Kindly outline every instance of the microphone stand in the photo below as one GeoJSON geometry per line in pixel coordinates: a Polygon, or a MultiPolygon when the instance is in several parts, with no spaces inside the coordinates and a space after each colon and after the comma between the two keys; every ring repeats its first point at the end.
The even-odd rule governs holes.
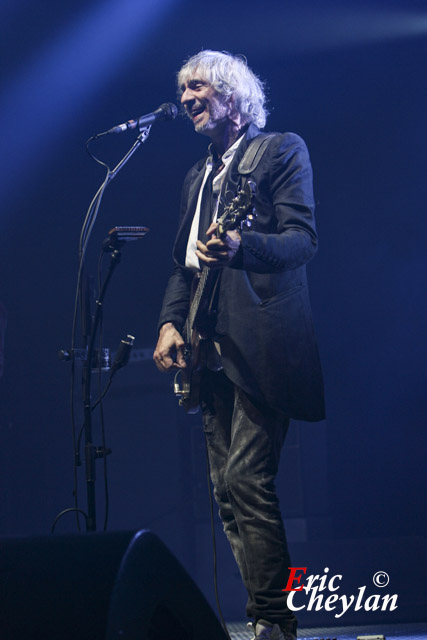
{"type": "MultiPolygon", "coordinates": [[[[84,411],[83,431],[85,438],[85,454],[87,501],[88,506],[87,513],[77,508],[64,509],[55,519],[52,529],[54,531],[57,521],[65,514],[74,511],[84,514],[86,522],[86,531],[91,532],[96,531],[96,517],[95,486],[96,474],[95,461],[100,458],[104,458],[111,453],[111,449],[105,447],[105,443],[100,447],[95,447],[92,441],[92,412],[101,401],[109,387],[113,376],[116,371],[127,364],[132,346],[134,337],[129,335],[120,344],[110,371],[110,380],[96,404],[92,406],[91,393],[92,371],[94,366],[103,368],[103,355],[99,352],[96,359],[94,358],[96,337],[103,310],[103,304],[107,289],[114,271],[121,259],[121,247],[129,241],[142,238],[150,230],[146,227],[114,227],[103,242],[101,251],[111,253],[111,259],[107,275],[102,285],[96,304],[96,308],[86,349],[68,352],[66,349],[59,352],[59,357],[64,360],[83,360],[82,376],[84,411]]],[[[77,452],[77,464],[80,465],[79,456],[77,452]]]]}
{"type": "MultiPolygon", "coordinates": [[[[87,531],[96,531],[95,479],[96,481],[95,459],[107,456],[110,451],[105,451],[103,447],[97,449],[92,443],[92,423],[91,384],[92,362],[96,335],[102,312],[102,305],[106,290],[115,268],[119,264],[121,256],[118,242],[112,253],[109,270],[96,304],[96,310],[88,345],[87,358],[83,368],[84,427],[85,439],[85,453],[87,500],[88,510],[86,524],[87,531]]],[[[102,196],[104,189],[125,165],[142,143],[148,138],[151,126],[140,129],[139,135],[130,149],[113,170],[109,170],[105,181],[105,185],[99,195],[102,196]]],[[[91,220],[89,219],[83,235],[85,239],[82,249],[82,257],[83,261],[89,237],[92,228],[99,208],[99,198],[91,220]]]]}
{"type": "MultiPolygon", "coordinates": [[[[112,451],[94,447],[92,440],[92,417],[91,384],[92,363],[95,341],[98,327],[102,314],[102,307],[106,291],[116,266],[120,263],[121,257],[120,249],[117,246],[112,253],[108,272],[102,287],[99,297],[96,301],[96,309],[91,333],[88,345],[86,360],[83,367],[83,383],[85,450],[86,478],[88,511],[87,512],[87,531],[96,531],[95,481],[96,477],[95,460],[106,456],[112,451]]],[[[100,362],[97,366],[101,366],[100,362]]]]}
{"type": "MultiPolygon", "coordinates": [[[[89,319],[87,287],[83,285],[85,279],[84,270],[84,262],[90,236],[97,217],[100,205],[105,189],[111,181],[125,165],[138,148],[149,136],[151,124],[144,126],[142,122],[138,124],[140,133],[130,149],[112,170],[103,162],[97,159],[88,149],[88,143],[110,132],[90,137],[86,145],[89,153],[94,160],[107,168],[107,174],[104,181],[98,190],[90,205],[82,227],[79,245],[79,262],[73,324],[71,355],[65,350],[60,351],[59,355],[62,360],[72,359],[71,407],[74,439],[74,417],[73,400],[74,366],[76,357],[75,342],[76,323],[78,304],[80,300],[85,347],[87,342],[87,352],[82,375],[84,411],[85,457],[88,512],[87,514],[76,506],[62,511],[57,515],[52,526],[52,533],[58,521],[65,514],[71,512],[81,513],[85,517],[87,532],[96,531],[95,481],[96,480],[95,463],[97,458],[104,458],[112,452],[104,446],[96,448],[92,443],[92,414],[93,408],[91,402],[91,376],[96,335],[102,312],[102,307],[107,287],[114,271],[121,258],[120,248],[127,240],[141,238],[149,230],[144,227],[117,227],[110,232],[109,237],[103,244],[103,251],[112,251],[112,256],[108,273],[100,291],[99,298],[96,302],[96,311],[92,324],[89,319]],[[88,340],[89,328],[90,335],[88,340]]],[[[79,453],[74,447],[75,465],[79,465],[79,453]]],[[[99,354],[97,366],[102,367],[102,354],[99,354]]],[[[125,364],[116,363],[116,369],[125,364]]],[[[77,487],[75,483],[75,493],[77,496],[77,487]]]]}
{"type": "MultiPolygon", "coordinates": [[[[95,460],[107,456],[110,452],[102,447],[97,448],[93,445],[92,428],[91,384],[92,362],[96,335],[102,312],[102,306],[106,291],[113,273],[121,258],[120,245],[124,243],[117,242],[112,254],[109,270],[96,303],[96,310],[90,333],[87,350],[87,357],[83,367],[83,391],[84,413],[85,455],[86,472],[87,504],[88,509],[86,521],[86,531],[96,531],[95,479],[96,480],[95,460]]],[[[84,224],[81,236],[83,240],[80,247],[80,268],[79,279],[81,278],[86,250],[89,238],[98,213],[101,198],[106,187],[116,176],[143,142],[149,137],[151,125],[140,129],[140,133],[131,148],[112,170],[108,169],[105,181],[94,200],[84,224]]],[[[84,296],[80,296],[82,302],[84,296]]],[[[78,286],[82,284],[81,280],[78,286]]]]}

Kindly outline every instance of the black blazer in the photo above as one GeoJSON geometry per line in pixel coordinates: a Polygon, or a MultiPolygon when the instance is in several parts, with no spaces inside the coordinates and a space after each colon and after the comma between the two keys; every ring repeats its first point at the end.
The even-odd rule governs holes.
{"type": "MultiPolygon", "coordinates": [[[[256,184],[255,208],[258,215],[250,230],[243,230],[240,249],[232,265],[222,270],[219,294],[216,330],[219,337],[224,371],[233,382],[254,396],[283,411],[291,418],[314,421],[324,419],[323,381],[312,321],[305,266],[317,250],[311,168],[308,152],[304,141],[294,133],[275,134],[251,178],[256,184]]],[[[175,267],[167,286],[159,323],[172,322],[180,329],[184,325],[189,303],[189,287],[193,273],[184,266],[187,241],[205,168],[206,158],[197,163],[188,173],[183,185],[180,222],[173,253],[175,267]]],[[[239,178],[237,167],[250,141],[260,131],[251,124],[233,159],[223,189],[236,191],[239,178]]]]}

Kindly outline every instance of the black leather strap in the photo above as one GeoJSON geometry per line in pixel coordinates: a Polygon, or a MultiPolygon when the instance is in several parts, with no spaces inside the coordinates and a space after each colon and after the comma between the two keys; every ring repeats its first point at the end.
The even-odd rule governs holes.
{"type": "Polygon", "coordinates": [[[276,134],[272,133],[261,133],[251,141],[243,157],[238,166],[238,173],[246,176],[254,171],[266,150],[271,140],[276,134]]]}

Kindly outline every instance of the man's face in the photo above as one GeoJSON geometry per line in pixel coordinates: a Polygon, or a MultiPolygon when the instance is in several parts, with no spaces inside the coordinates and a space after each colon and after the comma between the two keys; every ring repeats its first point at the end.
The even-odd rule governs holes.
{"type": "Polygon", "coordinates": [[[207,81],[195,78],[186,81],[181,87],[182,93],[181,102],[184,107],[187,114],[192,121],[197,132],[210,136],[226,125],[228,121],[231,110],[231,101],[226,99],[215,90],[207,81]]]}

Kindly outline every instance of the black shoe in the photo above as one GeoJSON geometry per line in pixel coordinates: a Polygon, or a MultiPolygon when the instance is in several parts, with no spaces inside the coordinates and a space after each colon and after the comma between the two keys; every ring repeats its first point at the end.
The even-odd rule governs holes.
{"type": "Polygon", "coordinates": [[[256,626],[252,623],[248,623],[248,627],[252,629],[255,633],[253,640],[296,640],[297,636],[289,630],[284,630],[280,628],[278,624],[273,624],[263,619],[257,621],[256,626]]]}

